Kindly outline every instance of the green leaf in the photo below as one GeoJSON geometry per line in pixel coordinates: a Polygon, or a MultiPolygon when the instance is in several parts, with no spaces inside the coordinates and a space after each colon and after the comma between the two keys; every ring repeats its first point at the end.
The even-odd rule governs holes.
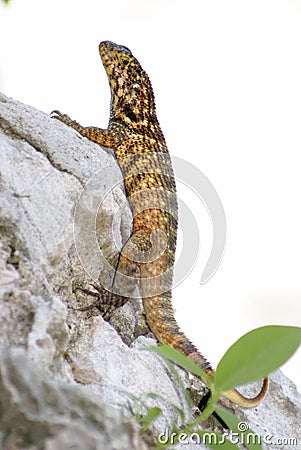
{"type": "Polygon", "coordinates": [[[244,445],[250,450],[262,450],[262,446],[260,445],[261,437],[250,429],[247,423],[243,421],[236,416],[231,412],[217,405],[216,404],[215,411],[219,416],[228,426],[234,433],[239,433],[234,435],[236,439],[236,435],[244,445]]]}
{"type": "Polygon", "coordinates": [[[173,362],[201,378],[206,384],[209,388],[213,387],[213,380],[196,364],[179,351],[167,345],[162,345],[158,346],[151,346],[144,349],[153,351],[157,353],[162,357],[173,362]]]}
{"type": "Polygon", "coordinates": [[[218,365],[214,379],[217,390],[221,392],[237,386],[261,379],[266,377],[277,368],[283,364],[295,351],[301,343],[301,328],[297,327],[281,326],[265,326],[251,331],[243,336],[231,346],[222,358],[218,365]]]}
{"type": "Polygon", "coordinates": [[[161,409],[157,407],[152,407],[154,408],[150,408],[145,416],[140,419],[140,421],[143,426],[142,431],[146,431],[154,420],[160,415],[162,414],[162,410],[161,409]]]}

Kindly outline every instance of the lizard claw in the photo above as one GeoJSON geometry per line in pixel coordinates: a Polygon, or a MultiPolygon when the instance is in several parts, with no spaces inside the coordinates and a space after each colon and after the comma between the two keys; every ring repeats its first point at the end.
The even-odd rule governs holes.
{"type": "Polygon", "coordinates": [[[56,110],[55,110],[50,113],[51,118],[59,120],[63,123],[68,124],[72,121],[68,115],[66,114],[62,114],[60,111],[56,110]]]}
{"type": "Polygon", "coordinates": [[[71,127],[82,134],[80,129],[81,129],[80,125],[75,121],[70,118],[67,114],[64,114],[57,110],[55,110],[50,113],[51,118],[55,119],[60,121],[66,125],[71,127]]]}
{"type": "Polygon", "coordinates": [[[51,117],[53,118],[57,118],[58,115],[59,117],[63,115],[62,114],[61,112],[57,110],[53,110],[50,114],[51,117]]]}

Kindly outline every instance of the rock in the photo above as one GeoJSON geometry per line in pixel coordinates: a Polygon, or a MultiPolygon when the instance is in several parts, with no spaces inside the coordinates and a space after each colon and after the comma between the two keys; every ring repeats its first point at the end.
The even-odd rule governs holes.
{"type": "Polygon", "coordinates": [[[97,449],[101,450],[105,448],[116,449],[147,449],[146,444],[142,442],[137,429],[131,420],[127,419],[117,410],[104,403],[100,398],[93,398],[91,394],[78,385],[65,382],[61,378],[50,379],[47,374],[35,366],[26,351],[20,347],[11,347],[2,351],[0,359],[1,375],[0,387],[1,391],[1,434],[3,438],[2,448],[42,448],[55,450],[60,449],[97,449]]]}
{"type": "MultiPolygon", "coordinates": [[[[189,378],[179,367],[173,374],[157,354],[141,349],[155,344],[143,317],[141,302],[136,298],[113,313],[110,324],[94,311],[86,313],[72,309],[90,304],[94,299],[77,288],[88,287],[101,276],[105,283],[110,281],[110,263],[114,266],[120,247],[130,234],[131,216],[124,194],[121,174],[112,154],[44,113],[0,95],[0,134],[1,156],[0,179],[0,298],[0,447],[6,449],[149,449],[160,434],[182,425],[193,418],[194,410],[184,395],[186,387],[192,387],[189,378]],[[155,406],[163,412],[141,432],[147,413],[155,406]]],[[[293,384],[278,371],[272,377],[271,389],[266,401],[257,408],[250,410],[235,409],[236,414],[254,430],[262,435],[269,433],[276,438],[298,438],[301,406],[300,397],[293,384]]],[[[211,419],[205,425],[221,430],[216,421],[211,419]]],[[[196,448],[183,442],[174,448],[196,448]]],[[[252,386],[245,388],[245,393],[251,395],[252,386]]],[[[289,444],[284,448],[298,448],[289,444]]]]}

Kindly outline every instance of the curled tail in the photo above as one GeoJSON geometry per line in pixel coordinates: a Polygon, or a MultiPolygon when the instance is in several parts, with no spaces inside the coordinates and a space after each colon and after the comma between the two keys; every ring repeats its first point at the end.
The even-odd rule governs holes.
{"type": "MultiPolygon", "coordinates": [[[[214,377],[214,371],[211,365],[206,359],[180,329],[175,319],[171,303],[171,294],[168,292],[159,296],[146,298],[143,300],[147,321],[153,333],[161,343],[169,345],[178,350],[185,355],[202,369],[212,378],[214,377]]],[[[239,407],[250,408],[257,406],[263,399],[268,391],[269,383],[269,379],[265,378],[261,389],[258,395],[253,398],[249,398],[244,396],[235,389],[227,390],[221,394],[239,407]]]]}
{"type": "Polygon", "coordinates": [[[268,377],[263,380],[263,384],[261,389],[257,396],[256,396],[252,398],[248,398],[244,396],[235,389],[229,390],[224,392],[222,395],[227,398],[232,402],[238,405],[239,406],[246,408],[251,408],[257,406],[264,398],[268,391],[269,385],[269,379],[268,377]]]}

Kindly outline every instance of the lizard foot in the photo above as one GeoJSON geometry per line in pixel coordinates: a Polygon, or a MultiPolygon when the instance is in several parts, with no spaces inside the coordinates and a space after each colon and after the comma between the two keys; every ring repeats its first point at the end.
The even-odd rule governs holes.
{"type": "Polygon", "coordinates": [[[77,308],[69,308],[78,311],[90,311],[94,309],[94,308],[98,309],[103,317],[104,318],[110,317],[111,314],[114,309],[114,305],[110,304],[110,299],[106,299],[107,295],[105,294],[111,294],[100,286],[92,284],[90,285],[97,291],[95,291],[80,287],[77,287],[77,289],[86,294],[98,298],[88,306],[77,308]]]}
{"type": "Polygon", "coordinates": [[[63,114],[59,111],[57,110],[55,110],[50,113],[51,118],[58,120],[67,125],[71,125],[74,121],[66,114],[63,114]]]}

